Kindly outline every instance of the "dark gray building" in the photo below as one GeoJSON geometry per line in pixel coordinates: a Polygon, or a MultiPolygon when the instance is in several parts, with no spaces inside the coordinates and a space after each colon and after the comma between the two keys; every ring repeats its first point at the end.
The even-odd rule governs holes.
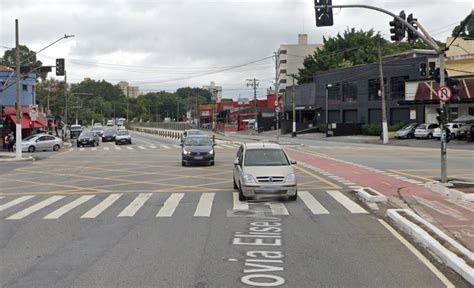
{"type": "MultiPolygon", "coordinates": [[[[381,123],[382,117],[380,87],[379,63],[369,64],[318,72],[314,76],[314,82],[287,88],[284,101],[284,122],[292,122],[292,108],[293,88],[295,99],[297,130],[303,129],[309,126],[314,126],[320,123],[326,123],[326,114],[330,123],[381,123]]],[[[429,71],[425,77],[420,77],[420,68],[423,62],[429,70],[428,62],[435,62],[436,56],[435,51],[423,50],[415,50],[384,58],[382,64],[383,68],[388,124],[407,123],[415,120],[410,120],[410,107],[399,105],[399,101],[405,100],[405,81],[426,80],[429,75],[429,71]]],[[[282,126],[284,133],[289,132],[287,123],[282,126]]],[[[424,109],[421,106],[415,109],[424,109]]]]}

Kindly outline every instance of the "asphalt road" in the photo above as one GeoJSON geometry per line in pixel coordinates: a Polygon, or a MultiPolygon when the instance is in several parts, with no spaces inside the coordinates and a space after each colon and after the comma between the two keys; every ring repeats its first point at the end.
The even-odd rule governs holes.
{"type": "Polygon", "coordinates": [[[79,149],[73,146],[58,153],[38,152],[39,160],[26,163],[2,163],[0,182],[0,287],[245,287],[249,286],[316,287],[442,287],[452,283],[461,287],[466,284],[446,268],[433,272],[418,258],[366,207],[356,201],[348,187],[340,186],[298,166],[299,198],[296,202],[277,199],[244,203],[237,201],[232,186],[232,164],[237,145],[219,143],[216,148],[216,166],[181,167],[178,142],[149,135],[133,133],[133,145],[116,146],[112,143],[101,143],[100,147],[79,149]],[[442,280],[434,273],[442,273],[450,280],[442,280]]]}

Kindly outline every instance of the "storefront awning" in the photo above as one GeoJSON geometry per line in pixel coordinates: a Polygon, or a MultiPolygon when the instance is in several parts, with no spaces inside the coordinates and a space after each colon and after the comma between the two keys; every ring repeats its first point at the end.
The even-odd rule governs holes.
{"type": "MultiPolygon", "coordinates": [[[[42,128],[47,128],[47,124],[45,125],[44,125],[38,121],[32,121],[31,126],[30,124],[31,120],[29,116],[27,115],[22,115],[21,120],[21,125],[22,129],[42,128]]],[[[16,115],[9,115],[10,118],[15,125],[16,125],[17,122],[16,115]]]]}

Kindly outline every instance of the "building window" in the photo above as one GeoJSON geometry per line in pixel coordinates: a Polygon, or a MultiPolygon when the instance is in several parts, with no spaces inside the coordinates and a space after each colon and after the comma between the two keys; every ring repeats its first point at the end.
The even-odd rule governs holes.
{"type": "Polygon", "coordinates": [[[287,50],[280,50],[280,52],[278,53],[283,54],[287,54],[287,50]]]}
{"type": "Polygon", "coordinates": [[[280,79],[279,82],[281,84],[287,83],[287,79],[280,79]]]}
{"type": "Polygon", "coordinates": [[[357,86],[356,82],[347,82],[342,84],[342,101],[347,102],[353,102],[357,101],[357,86]]]}
{"type": "Polygon", "coordinates": [[[391,91],[390,96],[391,94],[391,99],[404,99],[405,97],[405,81],[409,79],[409,76],[400,76],[396,77],[392,77],[391,80],[391,91]]]}
{"type": "Polygon", "coordinates": [[[286,90],[287,89],[279,89],[279,93],[284,93],[286,90]]]}
{"type": "Polygon", "coordinates": [[[280,72],[280,74],[286,74],[287,72],[287,70],[285,69],[281,69],[280,72]]]}
{"type": "MultiPolygon", "coordinates": [[[[374,101],[381,100],[381,98],[379,94],[380,86],[380,79],[369,79],[368,82],[368,93],[369,101],[374,101]]],[[[387,93],[387,85],[386,78],[384,78],[385,93],[387,93]]]]}
{"type": "Polygon", "coordinates": [[[24,91],[28,91],[28,86],[25,84],[22,85],[22,90],[24,91]]]}
{"type": "Polygon", "coordinates": [[[284,64],[288,62],[287,61],[286,59],[282,59],[281,58],[280,63],[284,64]]]}
{"type": "Polygon", "coordinates": [[[327,89],[328,97],[328,102],[329,104],[340,101],[341,99],[341,86],[338,82],[337,84],[332,84],[330,88],[329,86],[327,89]]]}

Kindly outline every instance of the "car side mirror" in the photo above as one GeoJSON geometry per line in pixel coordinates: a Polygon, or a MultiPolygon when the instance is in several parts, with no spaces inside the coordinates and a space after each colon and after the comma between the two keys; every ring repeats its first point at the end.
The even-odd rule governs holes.
{"type": "Polygon", "coordinates": [[[241,165],[240,164],[238,159],[237,159],[235,159],[233,163],[235,166],[241,165]]]}
{"type": "Polygon", "coordinates": [[[297,163],[297,161],[295,160],[290,160],[290,164],[292,165],[296,165],[297,163]]]}
{"type": "Polygon", "coordinates": [[[182,143],[179,144],[181,145],[179,146],[184,147],[184,144],[182,143]]]}
{"type": "Polygon", "coordinates": [[[215,143],[213,143],[212,146],[214,147],[218,144],[215,143]]]}

